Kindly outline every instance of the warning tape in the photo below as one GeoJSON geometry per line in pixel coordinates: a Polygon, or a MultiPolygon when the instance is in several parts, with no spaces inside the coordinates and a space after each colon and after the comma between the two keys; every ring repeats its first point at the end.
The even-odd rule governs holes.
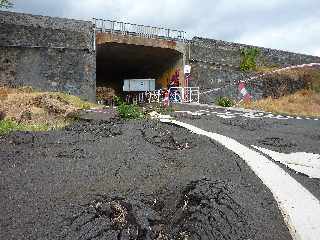
{"type": "Polygon", "coordinates": [[[305,64],[292,66],[279,69],[262,74],[257,75],[242,81],[236,80],[231,84],[218,88],[211,89],[204,92],[201,92],[200,95],[207,94],[212,92],[216,92],[226,88],[231,87],[235,85],[239,84],[239,82],[247,83],[253,80],[255,80],[259,78],[271,75],[275,73],[277,73],[289,70],[302,68],[306,67],[310,67],[319,66],[320,68],[320,63],[312,63],[308,64],[305,64]]]}

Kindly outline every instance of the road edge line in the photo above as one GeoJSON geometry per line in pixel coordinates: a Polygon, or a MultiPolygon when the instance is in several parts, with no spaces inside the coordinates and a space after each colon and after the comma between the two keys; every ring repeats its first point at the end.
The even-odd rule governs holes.
{"type": "Polygon", "coordinates": [[[247,163],[248,165],[267,187],[269,188],[277,202],[285,222],[294,240],[318,240],[318,236],[320,236],[320,201],[298,182],[294,179],[286,172],[276,164],[271,161],[260,153],[255,151],[250,148],[243,145],[234,139],[215,133],[206,131],[192,125],[171,119],[160,119],[161,122],[166,123],[170,123],[178,126],[183,127],[196,134],[208,137],[218,142],[235,153],[247,163]]]}

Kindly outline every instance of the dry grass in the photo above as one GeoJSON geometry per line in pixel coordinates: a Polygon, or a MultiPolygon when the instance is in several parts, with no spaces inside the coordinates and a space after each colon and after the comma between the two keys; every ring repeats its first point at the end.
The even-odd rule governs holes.
{"type": "Polygon", "coordinates": [[[77,97],[61,93],[49,92],[38,92],[34,91],[30,88],[10,89],[1,87],[0,90],[0,111],[4,117],[2,121],[3,132],[8,131],[5,129],[20,130],[31,130],[31,131],[56,129],[68,125],[79,110],[91,108],[100,106],[95,104],[83,101],[77,97]]]}
{"type": "Polygon", "coordinates": [[[258,74],[268,73],[276,70],[280,68],[279,67],[275,67],[261,66],[257,66],[255,70],[255,72],[260,73],[258,74]]]}
{"type": "MultiPolygon", "coordinates": [[[[283,79],[292,79],[292,81],[304,81],[306,90],[301,90],[295,93],[290,94],[282,89],[274,89],[273,94],[278,90],[283,94],[278,96],[275,94],[274,98],[270,97],[256,101],[242,103],[241,106],[246,108],[266,111],[269,112],[300,116],[320,117],[320,71],[319,67],[308,67],[304,68],[294,69],[282,71],[281,73],[273,74],[273,78],[278,78],[280,82],[282,78],[283,79]],[[290,95],[282,96],[284,94],[288,94],[290,95]]],[[[268,81],[267,79],[263,81],[268,81]]]]}
{"type": "Polygon", "coordinates": [[[242,107],[270,112],[277,113],[292,115],[304,116],[315,117],[320,117],[320,93],[312,90],[302,90],[291,95],[281,97],[277,99],[272,99],[271,97],[264,99],[250,102],[242,103],[242,107]]]}

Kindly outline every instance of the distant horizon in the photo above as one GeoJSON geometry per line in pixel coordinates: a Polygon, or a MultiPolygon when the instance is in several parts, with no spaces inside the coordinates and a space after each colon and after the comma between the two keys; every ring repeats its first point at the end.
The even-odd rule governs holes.
{"type": "Polygon", "coordinates": [[[186,31],[189,39],[195,36],[205,38],[256,46],[316,56],[320,56],[320,3],[316,0],[309,0],[302,2],[283,0],[279,1],[271,0],[267,3],[263,1],[254,1],[250,0],[244,1],[237,0],[231,1],[218,1],[214,3],[205,0],[201,5],[192,0],[170,2],[166,0],[155,3],[145,0],[132,3],[126,0],[121,0],[116,3],[112,1],[94,0],[57,0],[53,2],[45,2],[38,0],[31,0],[27,3],[23,0],[15,0],[13,8],[0,10],[37,15],[66,18],[80,20],[91,21],[93,17],[161,27],[186,31]]]}

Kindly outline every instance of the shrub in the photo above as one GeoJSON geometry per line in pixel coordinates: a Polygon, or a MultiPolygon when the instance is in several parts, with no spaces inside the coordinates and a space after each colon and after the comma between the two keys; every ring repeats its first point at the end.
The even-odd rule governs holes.
{"type": "Polygon", "coordinates": [[[256,70],[256,59],[260,53],[260,50],[256,48],[244,48],[246,49],[242,49],[240,53],[241,53],[241,58],[240,69],[243,71],[247,71],[256,70]]]}
{"type": "Polygon", "coordinates": [[[121,97],[117,96],[113,96],[112,101],[113,99],[114,104],[117,106],[124,105],[125,103],[123,99],[121,97]]]}
{"type": "Polygon", "coordinates": [[[216,104],[223,107],[232,107],[234,105],[234,101],[228,97],[220,97],[216,100],[216,104]]]}
{"type": "Polygon", "coordinates": [[[117,107],[117,111],[118,111],[120,117],[124,119],[138,119],[143,117],[143,114],[139,107],[135,105],[130,104],[130,105],[123,103],[117,107]]]}
{"type": "Polygon", "coordinates": [[[1,120],[0,123],[0,135],[5,134],[7,134],[12,131],[19,130],[20,128],[18,124],[16,122],[8,120],[1,120]]]}

